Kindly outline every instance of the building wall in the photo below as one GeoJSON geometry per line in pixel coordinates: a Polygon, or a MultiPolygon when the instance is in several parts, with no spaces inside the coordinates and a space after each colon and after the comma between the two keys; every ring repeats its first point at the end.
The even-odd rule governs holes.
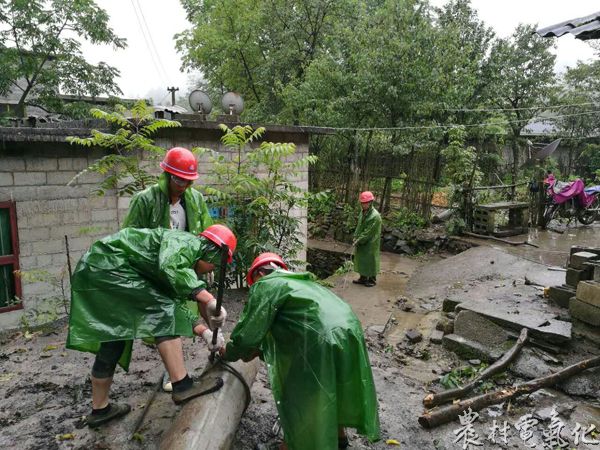
{"type": "MultiPolygon", "coordinates": [[[[65,186],[75,175],[95,161],[104,153],[57,142],[10,142],[0,140],[0,202],[12,200],[16,203],[20,257],[20,269],[26,273],[21,279],[24,309],[0,313],[0,329],[18,328],[22,316],[36,316],[42,319],[63,314],[61,281],[69,298],[65,236],[68,236],[71,262],[73,269],[81,256],[95,240],[118,230],[129,206],[129,198],[118,198],[112,191],[101,198],[92,193],[101,179],[100,175],[85,173],[71,186],[65,186]]],[[[192,147],[201,146],[222,152],[228,159],[234,156],[223,148],[219,141],[221,133],[217,130],[177,129],[168,131],[155,142],[166,149],[175,146],[192,147]]],[[[270,133],[265,139],[280,142],[295,142],[297,146],[296,158],[306,157],[308,153],[308,136],[302,133],[270,133]]],[[[205,183],[211,168],[205,156],[199,163],[199,183],[205,183]]],[[[301,233],[305,241],[307,231],[306,210],[298,210],[293,213],[302,220],[301,233]]],[[[295,183],[302,189],[308,189],[308,170],[302,170],[295,183]]],[[[305,251],[298,258],[305,260],[305,251]]],[[[147,162],[155,167],[157,161],[147,162]]]]}

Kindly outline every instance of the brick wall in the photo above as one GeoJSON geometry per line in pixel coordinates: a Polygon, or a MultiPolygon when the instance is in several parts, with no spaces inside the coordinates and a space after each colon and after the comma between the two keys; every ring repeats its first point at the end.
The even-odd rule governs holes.
{"type": "MultiPolygon", "coordinates": [[[[22,279],[24,309],[0,314],[0,330],[18,327],[23,314],[28,312],[50,310],[61,313],[63,307],[57,302],[62,296],[59,285],[62,278],[68,294],[68,279],[66,265],[65,235],[68,235],[72,268],[93,241],[118,230],[129,205],[129,198],[117,198],[114,192],[108,192],[103,198],[91,195],[101,177],[95,174],[84,174],[71,186],[65,186],[74,176],[101,156],[102,152],[71,146],[63,142],[0,142],[0,202],[10,200],[16,203],[21,270],[33,275],[22,279]]],[[[157,139],[156,143],[165,148],[176,146],[192,147],[201,146],[224,152],[219,142],[220,130],[174,129],[167,132],[165,136],[157,139]]],[[[302,133],[269,133],[264,139],[277,142],[295,142],[297,146],[297,159],[308,155],[308,136],[302,133]]],[[[304,240],[307,232],[306,210],[297,210],[292,213],[302,220],[301,233],[304,240]]],[[[200,178],[197,183],[202,183],[211,168],[204,157],[199,166],[200,178]]],[[[308,189],[308,171],[304,170],[297,178],[296,184],[303,189],[308,189]]],[[[305,251],[298,257],[305,260],[305,251]]]]}

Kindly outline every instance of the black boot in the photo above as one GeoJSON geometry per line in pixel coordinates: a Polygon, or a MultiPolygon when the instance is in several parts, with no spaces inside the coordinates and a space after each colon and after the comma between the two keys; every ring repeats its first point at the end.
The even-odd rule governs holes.
{"type": "Polygon", "coordinates": [[[87,424],[90,428],[95,428],[103,424],[108,422],[113,419],[123,416],[130,412],[131,408],[128,404],[109,404],[107,407],[100,410],[93,410],[92,414],[88,416],[86,420],[87,424]]]}
{"type": "Polygon", "coordinates": [[[365,283],[363,284],[367,287],[372,287],[376,285],[375,277],[368,277],[365,283]]]}
{"type": "Polygon", "coordinates": [[[359,278],[359,279],[351,281],[355,284],[360,284],[365,285],[368,280],[368,278],[361,275],[359,278]]]}

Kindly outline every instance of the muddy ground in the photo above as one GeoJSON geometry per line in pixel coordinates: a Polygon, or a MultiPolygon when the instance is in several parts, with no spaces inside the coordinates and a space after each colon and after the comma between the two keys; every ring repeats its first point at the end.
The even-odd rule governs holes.
{"type": "MultiPolygon", "coordinates": [[[[428,335],[442,316],[441,303],[446,296],[465,291],[483,292],[505,288],[513,293],[517,285],[531,296],[537,296],[535,287],[523,286],[524,274],[545,284],[553,282],[548,277],[559,277],[561,273],[549,273],[546,267],[519,259],[519,266],[510,258],[499,257],[496,249],[488,248],[497,259],[491,265],[485,248],[477,253],[479,261],[469,255],[430,255],[411,258],[393,254],[382,254],[382,270],[377,287],[370,289],[350,283],[355,274],[338,275],[328,280],[333,290],[350,303],[363,324],[379,398],[382,440],[372,444],[350,432],[351,448],[381,449],[390,447],[386,440],[395,439],[406,449],[460,449],[462,444],[453,442],[460,423],[456,421],[430,431],[422,429],[416,420],[423,410],[422,399],[430,391],[442,390],[438,379],[454,368],[469,366],[469,362],[429,342],[428,335]],[[404,332],[411,328],[423,332],[423,341],[409,345],[404,332]]],[[[0,448],[31,449],[113,449],[156,448],[162,435],[179,410],[165,393],[159,393],[147,416],[138,441],[128,441],[132,428],[163,370],[156,350],[136,342],[130,373],[116,372],[112,398],[131,404],[133,411],[122,420],[95,431],[83,426],[82,418],[90,411],[90,384],[88,375],[93,359],[90,355],[64,349],[66,330],[63,322],[53,329],[30,333],[13,333],[2,338],[0,350],[0,448]]],[[[540,442],[544,428],[548,427],[550,410],[555,405],[566,426],[563,435],[566,439],[576,423],[600,426],[600,407],[598,396],[569,396],[558,390],[547,389],[517,401],[483,410],[474,427],[484,445],[476,448],[527,448],[513,426],[521,416],[531,413],[540,416],[535,436],[540,442]],[[505,420],[510,427],[508,444],[492,445],[486,438],[495,419],[501,425],[505,420]]],[[[252,450],[257,443],[273,439],[271,430],[277,416],[263,366],[252,388],[252,402],[241,422],[233,449],[252,450]]],[[[200,374],[208,354],[203,344],[187,339],[184,347],[187,366],[191,373],[200,374]]],[[[242,308],[245,291],[230,291],[225,299],[229,314],[227,327],[230,331],[242,308]]],[[[496,380],[499,387],[520,380],[514,374],[496,380]]],[[[581,444],[577,447],[571,442],[570,448],[600,448],[581,444]]],[[[592,346],[584,352],[600,351],[592,346]]]]}

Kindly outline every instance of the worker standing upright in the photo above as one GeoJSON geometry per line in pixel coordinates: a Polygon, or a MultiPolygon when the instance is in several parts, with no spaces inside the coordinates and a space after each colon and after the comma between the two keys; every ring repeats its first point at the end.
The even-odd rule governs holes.
{"type": "MultiPolygon", "coordinates": [[[[182,147],[174,147],[169,150],[160,165],[164,172],[158,177],[158,183],[134,195],[131,200],[128,213],[123,222],[123,227],[144,228],[164,228],[190,232],[197,235],[213,224],[205,201],[201,193],[192,187],[194,181],[198,179],[197,169],[198,165],[196,158],[190,150],[182,147]]],[[[172,384],[166,377],[162,388],[169,393],[172,389],[172,384]]],[[[196,310],[195,305],[190,302],[189,309],[196,310]]],[[[180,339],[177,335],[172,339],[180,339]]]]}
{"type": "Polygon", "coordinates": [[[371,191],[365,191],[360,194],[359,199],[361,207],[361,211],[359,215],[357,226],[355,230],[353,243],[354,249],[354,269],[360,276],[357,280],[353,280],[353,283],[360,284],[370,287],[375,286],[376,282],[376,277],[379,271],[380,265],[380,254],[381,226],[382,222],[380,214],[373,206],[374,196],[371,191]]]}
{"type": "Polygon", "coordinates": [[[159,176],[158,183],[134,195],[131,200],[128,213],[123,222],[123,227],[144,228],[167,228],[190,232],[197,235],[211,225],[212,221],[205,201],[201,193],[190,187],[198,177],[197,169],[198,163],[192,152],[185,148],[179,147],[174,147],[167,152],[164,159],[160,165],[164,172],[159,176]]]}

